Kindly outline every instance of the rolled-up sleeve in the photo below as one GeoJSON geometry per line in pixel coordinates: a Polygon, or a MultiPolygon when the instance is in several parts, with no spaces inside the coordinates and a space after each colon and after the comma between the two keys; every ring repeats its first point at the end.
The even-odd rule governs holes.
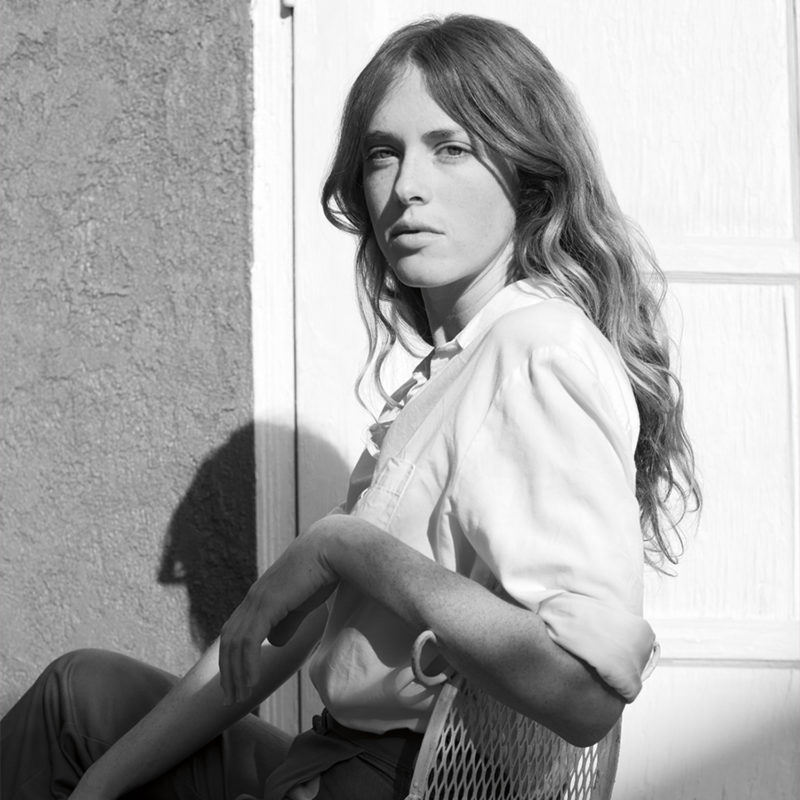
{"type": "Polygon", "coordinates": [[[604,681],[628,701],[635,699],[654,652],[655,636],[642,615],[643,548],[636,497],[631,424],[618,397],[604,385],[603,369],[559,346],[540,347],[504,377],[458,464],[452,492],[452,510],[467,540],[512,599],[540,614],[553,641],[592,666],[604,681]]]}

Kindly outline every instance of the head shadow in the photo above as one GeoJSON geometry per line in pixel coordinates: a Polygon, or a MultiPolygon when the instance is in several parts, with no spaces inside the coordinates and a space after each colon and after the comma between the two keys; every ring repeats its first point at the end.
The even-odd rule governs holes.
{"type": "MultiPolygon", "coordinates": [[[[164,585],[184,584],[188,597],[188,615],[192,642],[203,651],[216,639],[224,622],[241,601],[257,575],[256,504],[254,424],[250,422],[233,432],[227,441],[207,455],[172,515],[164,541],[157,581],[164,585]]],[[[322,439],[305,434],[304,450],[313,452],[326,483],[336,482],[344,495],[349,470],[334,448],[322,439]]],[[[270,439],[293,446],[294,430],[275,425],[270,439]]]]}

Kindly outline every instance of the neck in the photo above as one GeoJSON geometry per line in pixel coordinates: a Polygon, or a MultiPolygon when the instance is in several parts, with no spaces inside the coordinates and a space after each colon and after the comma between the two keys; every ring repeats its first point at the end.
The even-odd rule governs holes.
{"type": "Polygon", "coordinates": [[[505,251],[477,276],[462,284],[452,284],[447,286],[421,289],[434,346],[440,346],[450,341],[458,335],[469,322],[507,283],[508,255],[505,251]]]}

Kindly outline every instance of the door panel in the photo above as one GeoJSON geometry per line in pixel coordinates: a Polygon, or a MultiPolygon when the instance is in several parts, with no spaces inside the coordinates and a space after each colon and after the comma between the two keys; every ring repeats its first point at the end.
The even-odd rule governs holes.
{"type": "MultiPolygon", "coordinates": [[[[350,391],[366,348],[353,294],[352,243],[323,220],[318,199],[346,90],[384,36],[401,24],[424,14],[463,11],[495,16],[519,27],[538,44],[575,88],[593,126],[604,162],[622,206],[647,231],[672,282],[666,310],[685,384],[687,417],[705,487],[706,508],[698,527],[690,520],[687,552],[676,578],[647,575],[647,611],[663,643],[664,662],[627,714],[616,798],[788,798],[800,795],[800,718],[786,714],[798,701],[798,553],[800,549],[800,486],[798,378],[800,259],[797,238],[798,141],[794,3],[777,0],[749,3],[726,0],[658,2],[612,0],[449,2],[439,0],[375,3],[364,0],[298,0],[294,12],[294,72],[296,363],[299,525],[302,529],[336,502],[344,492],[345,470],[320,457],[323,450],[354,464],[370,419],[350,391]]],[[[304,694],[304,723],[316,702],[304,694]]],[[[410,359],[398,359],[398,379],[410,359]]]]}

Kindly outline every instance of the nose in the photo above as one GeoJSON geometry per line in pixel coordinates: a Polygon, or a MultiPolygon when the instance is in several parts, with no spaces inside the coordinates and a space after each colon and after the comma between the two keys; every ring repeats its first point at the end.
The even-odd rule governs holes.
{"type": "Polygon", "coordinates": [[[400,202],[404,205],[424,204],[430,199],[431,187],[430,175],[423,158],[416,154],[406,153],[401,161],[394,185],[394,191],[400,202]]]}

